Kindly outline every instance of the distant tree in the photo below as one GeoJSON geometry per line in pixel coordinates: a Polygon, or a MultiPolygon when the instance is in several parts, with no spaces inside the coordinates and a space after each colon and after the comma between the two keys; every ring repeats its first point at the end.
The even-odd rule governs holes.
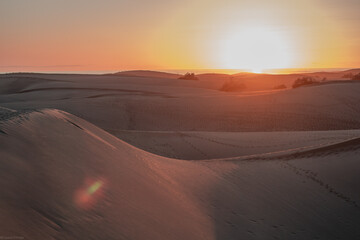
{"type": "Polygon", "coordinates": [[[355,75],[350,79],[355,80],[360,80],[360,73],[359,73],[355,75]]]}
{"type": "Polygon", "coordinates": [[[194,75],[196,74],[187,72],[184,76],[179,77],[179,79],[188,80],[198,80],[198,78],[194,75]]]}
{"type": "Polygon", "coordinates": [[[273,88],[277,90],[278,89],[286,89],[287,88],[286,85],[282,84],[280,85],[278,85],[273,88]]]}
{"type": "Polygon", "coordinates": [[[347,78],[352,79],[354,77],[353,73],[347,73],[343,75],[343,78],[347,78]]]}
{"type": "Polygon", "coordinates": [[[219,90],[221,91],[230,92],[242,91],[246,89],[246,85],[237,80],[235,80],[231,78],[225,82],[224,83],[219,90]]]}
{"type": "Polygon", "coordinates": [[[318,83],[320,82],[315,79],[316,78],[310,77],[301,77],[303,78],[299,78],[296,80],[295,81],[292,86],[293,88],[297,88],[302,86],[309,85],[317,83],[318,83]]]}
{"type": "Polygon", "coordinates": [[[326,82],[327,80],[327,78],[325,77],[323,78],[322,78],[321,82],[326,82]]]}

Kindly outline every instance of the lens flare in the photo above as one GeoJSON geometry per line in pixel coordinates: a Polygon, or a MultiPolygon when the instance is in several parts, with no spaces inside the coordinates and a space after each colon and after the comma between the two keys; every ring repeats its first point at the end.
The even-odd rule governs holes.
{"type": "Polygon", "coordinates": [[[99,180],[100,181],[97,181],[93,184],[87,189],[88,194],[90,194],[90,195],[94,193],[98,190],[100,189],[103,184],[103,182],[99,180]]]}
{"type": "Polygon", "coordinates": [[[84,184],[85,185],[75,192],[75,204],[80,208],[85,209],[89,209],[93,207],[99,200],[102,196],[104,192],[104,188],[105,182],[103,179],[91,180],[87,179],[84,184]]]}

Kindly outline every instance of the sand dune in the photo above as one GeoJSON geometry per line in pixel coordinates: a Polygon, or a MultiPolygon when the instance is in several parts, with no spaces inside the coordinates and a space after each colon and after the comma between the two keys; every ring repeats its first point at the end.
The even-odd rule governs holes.
{"type": "Polygon", "coordinates": [[[323,134],[325,142],[331,139],[331,143],[325,144],[332,148],[330,152],[322,149],[302,155],[284,157],[264,156],[258,160],[230,159],[225,158],[209,161],[184,161],[161,157],[145,152],[122,141],[91,124],[70,114],[56,110],[43,110],[11,116],[0,124],[1,182],[1,235],[23,236],[27,239],[232,239],[249,239],[356,239],[359,235],[357,220],[360,216],[358,187],[360,182],[358,158],[360,141],[346,142],[347,137],[360,137],[358,133],[326,132],[307,137],[318,137],[323,134]],[[96,193],[81,202],[77,197],[78,191],[86,187],[86,180],[102,183],[96,193]]]}
{"type": "Polygon", "coordinates": [[[81,117],[114,134],[119,130],[172,131],[209,131],[213,132],[246,131],[279,131],[332,130],[355,129],[360,128],[360,97],[358,93],[360,89],[360,82],[343,82],[279,91],[268,91],[245,93],[226,93],[204,87],[207,82],[144,78],[101,76],[77,76],[69,75],[50,76],[45,80],[18,81],[23,78],[14,76],[4,76],[0,78],[4,88],[15,83],[17,91],[0,93],[0,106],[16,109],[27,109],[54,108],[63,110],[81,117]]]}
{"type": "Polygon", "coordinates": [[[177,79],[181,76],[180,74],[176,74],[163,72],[156,71],[142,70],[133,70],[129,71],[123,71],[115,73],[112,75],[122,76],[126,76],[143,77],[162,78],[166,78],[173,79],[171,78],[177,79]]]}
{"type": "Polygon", "coordinates": [[[23,236],[27,239],[48,239],[52,238],[73,239],[211,239],[210,221],[201,211],[181,187],[171,179],[170,172],[189,168],[190,163],[158,158],[132,147],[90,124],[66,113],[54,110],[47,110],[20,115],[1,124],[2,134],[0,134],[1,157],[1,181],[2,185],[1,216],[2,222],[1,235],[7,236],[11,235],[23,236]],[[84,209],[83,203],[76,200],[76,192],[82,188],[86,179],[103,181],[103,194],[94,197],[96,201],[92,209],[84,209]]]}
{"type": "Polygon", "coordinates": [[[145,76],[122,76],[51,74],[13,74],[0,76],[0,187],[0,236],[16,236],[28,239],[327,239],[360,239],[358,224],[360,217],[360,182],[358,157],[360,153],[360,83],[352,81],[340,81],[308,87],[276,91],[269,90],[228,93],[218,91],[216,79],[206,79],[214,76],[203,75],[198,82],[145,76]]]}

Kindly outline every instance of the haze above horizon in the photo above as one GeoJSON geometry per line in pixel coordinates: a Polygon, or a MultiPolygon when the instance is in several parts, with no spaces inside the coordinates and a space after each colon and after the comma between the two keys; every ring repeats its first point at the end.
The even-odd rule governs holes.
{"type": "Polygon", "coordinates": [[[226,70],[240,69],[257,73],[267,72],[271,69],[294,69],[355,68],[360,66],[360,29],[359,0],[304,0],[300,1],[266,0],[253,1],[247,0],[191,0],[178,1],[172,0],[134,1],[123,0],[119,1],[111,0],[104,1],[82,0],[74,1],[14,0],[0,2],[0,25],[1,29],[0,60],[0,72],[74,72],[109,71],[140,69],[218,69],[226,70]]]}

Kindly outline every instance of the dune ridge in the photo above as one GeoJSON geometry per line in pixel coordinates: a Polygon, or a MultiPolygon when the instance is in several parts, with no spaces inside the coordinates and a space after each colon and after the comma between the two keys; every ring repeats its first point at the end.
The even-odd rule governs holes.
{"type": "MultiPolygon", "coordinates": [[[[211,233],[203,233],[197,222],[204,223],[203,217],[198,213],[194,213],[194,207],[184,194],[180,188],[171,190],[167,179],[171,177],[157,166],[157,159],[142,151],[134,148],[92,125],[69,114],[56,110],[44,110],[37,112],[25,113],[2,122],[0,128],[8,134],[0,137],[1,145],[2,165],[2,184],[11,185],[12,188],[1,186],[9,190],[2,194],[2,216],[11,219],[2,226],[1,234],[8,235],[15,232],[20,236],[32,239],[46,238],[81,239],[90,234],[90,239],[122,238],[143,239],[145,236],[150,239],[157,239],[161,237],[180,239],[188,237],[202,239],[201,234],[207,235],[211,233]],[[95,210],[87,212],[74,203],[73,195],[86,178],[100,178],[105,178],[109,185],[104,187],[111,188],[99,201],[99,205],[95,210]],[[181,223],[179,219],[194,219],[189,223],[181,223]],[[162,207],[172,210],[158,214],[162,207]]],[[[171,168],[173,163],[167,165],[171,168]]]]}
{"type": "Polygon", "coordinates": [[[360,235],[356,220],[360,215],[356,184],[348,185],[348,179],[353,181],[358,169],[357,158],[359,142],[357,138],[348,141],[340,138],[339,142],[326,146],[341,149],[324,155],[305,150],[294,158],[289,154],[285,160],[275,156],[267,161],[234,161],[188,161],[172,159],[151,154],[130,145],[89,123],[68,113],[57,110],[47,109],[19,114],[1,122],[0,127],[7,134],[0,134],[1,171],[2,195],[0,201],[3,224],[1,230],[2,235],[16,234],[31,239],[145,239],[236,239],[240,236],[249,239],[281,238],[306,239],[317,237],[321,239],[354,238],[360,235]],[[74,200],[75,193],[87,178],[104,180],[104,191],[91,209],[83,209],[74,200]],[[345,151],[341,150],[345,145],[354,146],[345,151]],[[348,175],[338,176],[345,171],[348,175]],[[293,221],[287,221],[295,214],[293,221]],[[269,195],[269,188],[274,193],[269,195]]]}

